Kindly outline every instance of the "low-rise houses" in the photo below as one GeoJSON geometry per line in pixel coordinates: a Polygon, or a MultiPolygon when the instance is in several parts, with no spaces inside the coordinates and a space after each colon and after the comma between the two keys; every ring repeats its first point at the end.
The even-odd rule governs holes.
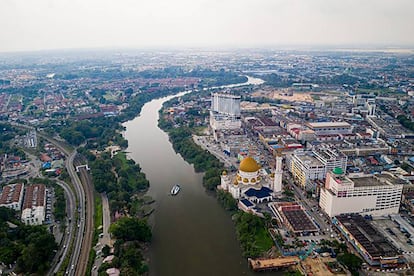
{"type": "Polygon", "coordinates": [[[13,209],[17,211],[20,211],[22,206],[24,185],[25,184],[19,183],[15,184],[11,184],[4,187],[1,194],[0,201],[0,205],[1,207],[5,207],[13,209]]]}
{"type": "Polygon", "coordinates": [[[22,211],[21,219],[24,223],[32,225],[38,225],[43,223],[45,219],[45,212],[46,194],[46,190],[44,184],[36,184],[27,186],[23,204],[22,211]]]}

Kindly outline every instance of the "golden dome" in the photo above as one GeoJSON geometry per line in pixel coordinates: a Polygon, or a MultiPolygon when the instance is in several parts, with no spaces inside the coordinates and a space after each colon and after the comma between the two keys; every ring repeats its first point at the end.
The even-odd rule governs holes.
{"type": "Polygon", "coordinates": [[[242,177],[239,175],[237,175],[237,180],[240,181],[242,180],[242,177]]]}
{"type": "Polygon", "coordinates": [[[253,177],[251,180],[252,183],[255,183],[256,181],[255,177],[254,179],[253,177]]]}
{"type": "Polygon", "coordinates": [[[250,181],[246,178],[244,178],[243,181],[244,183],[248,183],[250,181]]]}
{"type": "Polygon", "coordinates": [[[222,174],[223,176],[227,175],[227,171],[225,170],[223,170],[222,174]]]}
{"type": "Polygon", "coordinates": [[[234,185],[238,185],[238,182],[235,178],[233,182],[234,185]]]}
{"type": "Polygon", "coordinates": [[[240,171],[247,172],[255,172],[259,170],[260,168],[256,161],[251,157],[245,157],[241,162],[239,168],[240,171]]]}

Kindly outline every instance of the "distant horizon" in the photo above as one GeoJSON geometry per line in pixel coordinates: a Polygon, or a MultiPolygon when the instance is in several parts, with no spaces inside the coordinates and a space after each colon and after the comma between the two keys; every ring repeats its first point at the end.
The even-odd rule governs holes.
{"type": "Polygon", "coordinates": [[[18,0],[1,0],[0,7],[0,52],[13,52],[64,49],[107,48],[217,48],[284,48],[291,45],[302,47],[350,47],[372,47],[414,47],[413,25],[414,0],[273,0],[154,0],[148,1],[120,0],[38,0],[34,1],[18,0]]]}
{"type": "Polygon", "coordinates": [[[29,50],[0,51],[0,55],[5,54],[55,53],[60,52],[88,52],[111,51],[192,51],[236,51],[251,50],[264,51],[268,50],[283,51],[353,51],[358,52],[359,50],[362,52],[382,52],[387,51],[396,53],[401,50],[414,53],[414,45],[396,45],[374,44],[341,44],[332,44],[296,45],[289,45],[259,45],[255,46],[251,45],[239,46],[224,45],[210,46],[132,46],[113,46],[91,47],[56,48],[49,48],[29,50]]]}

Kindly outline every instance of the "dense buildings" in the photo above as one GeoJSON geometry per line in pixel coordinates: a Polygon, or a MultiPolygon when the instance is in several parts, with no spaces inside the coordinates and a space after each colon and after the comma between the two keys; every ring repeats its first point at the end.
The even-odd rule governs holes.
{"type": "Polygon", "coordinates": [[[324,212],[331,217],[348,213],[353,213],[368,214],[378,216],[398,213],[400,204],[403,187],[403,182],[390,174],[366,175],[351,178],[346,176],[341,168],[336,168],[327,174],[325,186],[321,188],[319,205],[324,212]]]}

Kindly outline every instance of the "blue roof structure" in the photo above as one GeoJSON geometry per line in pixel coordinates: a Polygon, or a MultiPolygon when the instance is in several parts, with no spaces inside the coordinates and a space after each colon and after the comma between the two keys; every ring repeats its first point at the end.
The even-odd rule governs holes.
{"type": "Polygon", "coordinates": [[[255,205],[250,201],[247,199],[241,199],[241,201],[246,207],[250,207],[255,205]]]}
{"type": "Polygon", "coordinates": [[[249,197],[264,198],[271,196],[271,194],[272,190],[266,187],[263,187],[259,190],[257,190],[252,188],[248,189],[245,193],[245,195],[249,197]]]}

